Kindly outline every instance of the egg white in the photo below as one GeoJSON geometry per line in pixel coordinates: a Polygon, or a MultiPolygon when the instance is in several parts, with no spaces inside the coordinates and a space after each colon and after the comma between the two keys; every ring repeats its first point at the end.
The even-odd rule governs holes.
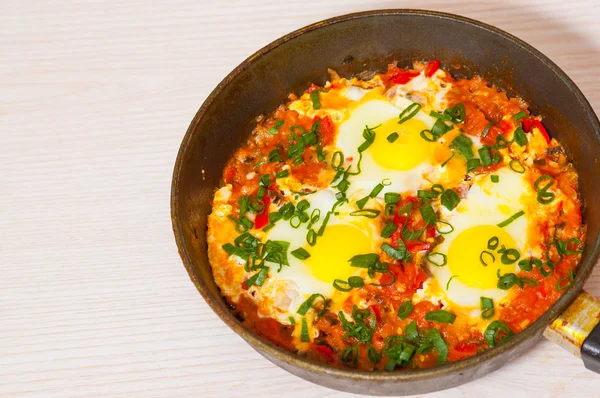
{"type": "MultiPolygon", "coordinates": [[[[523,176],[507,168],[502,168],[495,173],[499,178],[499,183],[493,183],[489,175],[477,176],[467,195],[453,211],[448,211],[441,207],[442,220],[450,223],[455,230],[450,233],[444,235],[444,241],[433,251],[447,254],[455,238],[467,229],[484,225],[496,225],[504,221],[517,212],[524,210],[525,214],[503,228],[515,241],[516,247],[522,257],[528,254],[527,239],[527,232],[532,214],[528,211],[527,203],[535,200],[530,186],[523,176]]],[[[451,281],[447,289],[448,282],[453,275],[449,266],[438,267],[430,263],[429,267],[441,290],[437,292],[431,283],[425,286],[425,296],[431,296],[436,297],[446,303],[451,302],[465,308],[479,308],[481,296],[491,298],[496,302],[506,296],[507,291],[496,288],[485,289],[469,286],[462,282],[459,274],[451,281]]],[[[496,255],[497,262],[501,256],[496,255]]]]}

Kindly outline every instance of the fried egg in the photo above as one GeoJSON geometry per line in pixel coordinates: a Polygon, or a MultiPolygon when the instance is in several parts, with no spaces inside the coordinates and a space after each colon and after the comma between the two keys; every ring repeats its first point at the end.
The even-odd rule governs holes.
{"type": "MultiPolygon", "coordinates": [[[[435,254],[429,255],[429,266],[434,278],[424,285],[424,296],[436,298],[446,306],[457,312],[468,313],[471,317],[479,316],[480,297],[492,298],[496,305],[508,292],[497,288],[498,269],[501,275],[517,272],[517,261],[507,264],[501,262],[502,254],[497,252],[503,248],[516,249],[522,258],[528,253],[527,238],[528,226],[533,215],[530,210],[530,203],[535,202],[535,197],[527,180],[523,174],[518,174],[507,168],[502,168],[495,173],[498,177],[498,182],[494,184],[488,174],[476,177],[466,196],[453,211],[445,211],[442,206],[442,219],[454,229],[444,235],[444,241],[432,250],[435,254]],[[522,211],[524,213],[504,227],[498,225],[522,211]],[[445,265],[443,260],[444,255],[446,260],[445,265]]],[[[450,229],[447,224],[440,228],[443,232],[450,229]]]]}
{"type": "MultiPolygon", "coordinates": [[[[278,264],[270,264],[270,276],[256,293],[259,297],[254,298],[263,301],[270,301],[270,306],[262,306],[262,310],[283,323],[290,324],[289,316],[296,317],[296,312],[302,303],[313,294],[318,293],[328,298],[335,298],[333,283],[336,279],[346,280],[360,270],[350,266],[349,259],[356,255],[375,251],[380,238],[370,218],[349,216],[350,208],[336,207],[336,214],[331,214],[322,235],[316,238],[316,242],[312,247],[307,241],[308,228],[306,222],[295,229],[289,221],[281,220],[268,232],[267,239],[289,242],[288,260],[290,266],[284,266],[277,272],[278,264]],[[306,250],[311,256],[305,259],[300,259],[289,253],[299,248],[306,250]]],[[[304,197],[310,204],[308,214],[320,213],[319,221],[310,227],[316,231],[321,227],[326,215],[336,202],[334,190],[328,188],[311,195],[304,197]]],[[[340,308],[342,304],[333,302],[330,308],[340,308]]]]}

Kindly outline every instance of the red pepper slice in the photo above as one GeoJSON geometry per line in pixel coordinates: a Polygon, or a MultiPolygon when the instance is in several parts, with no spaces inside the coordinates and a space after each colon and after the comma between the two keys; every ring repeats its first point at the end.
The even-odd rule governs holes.
{"type": "Polygon", "coordinates": [[[426,77],[430,77],[434,75],[436,71],[440,68],[440,61],[436,59],[432,60],[434,61],[429,62],[426,66],[424,70],[424,73],[426,77]]]}
{"type": "Polygon", "coordinates": [[[415,243],[411,242],[405,243],[406,246],[409,252],[417,252],[427,250],[431,247],[431,244],[426,242],[422,242],[416,241],[415,243]]]}
{"type": "Polygon", "coordinates": [[[370,308],[374,314],[376,319],[377,324],[381,324],[381,316],[380,311],[377,305],[371,305],[370,308]]]}
{"type": "Polygon", "coordinates": [[[526,119],[522,121],[523,130],[527,133],[531,132],[534,127],[538,128],[548,144],[550,144],[551,141],[549,135],[546,130],[542,123],[539,120],[535,119],[526,119]]]}
{"type": "Polygon", "coordinates": [[[332,349],[327,346],[323,345],[316,345],[315,348],[317,352],[318,352],[325,357],[330,361],[334,359],[335,355],[332,349]]]}
{"type": "Polygon", "coordinates": [[[311,84],[307,90],[306,89],[306,93],[310,94],[311,93],[315,90],[321,88],[321,87],[313,83],[311,83],[311,84]]]}
{"type": "Polygon", "coordinates": [[[315,118],[315,121],[320,119],[320,127],[319,132],[322,138],[321,145],[326,146],[333,143],[335,135],[335,126],[329,116],[325,116],[327,117],[321,119],[315,118]]]}
{"type": "Polygon", "coordinates": [[[390,81],[395,84],[405,84],[407,83],[415,77],[419,75],[420,73],[416,71],[408,71],[406,70],[400,69],[394,73],[391,78],[390,81]]]}
{"type": "Polygon", "coordinates": [[[260,229],[267,225],[269,221],[268,220],[268,211],[270,203],[270,198],[266,192],[262,199],[263,202],[265,207],[263,212],[255,217],[254,226],[255,229],[260,229]]]}

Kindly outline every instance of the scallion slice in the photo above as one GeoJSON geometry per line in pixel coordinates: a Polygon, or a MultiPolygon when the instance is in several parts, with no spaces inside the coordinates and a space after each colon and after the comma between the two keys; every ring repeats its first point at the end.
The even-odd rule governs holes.
{"type": "Polygon", "coordinates": [[[527,115],[525,111],[523,110],[513,115],[513,119],[516,121],[518,121],[526,117],[527,115]]]}
{"type": "Polygon", "coordinates": [[[456,315],[448,311],[444,310],[438,310],[434,311],[431,311],[426,314],[425,319],[429,321],[432,321],[442,323],[452,324],[456,318],[456,315]]]}
{"type": "Polygon", "coordinates": [[[445,254],[438,252],[432,252],[426,255],[426,257],[427,261],[432,264],[438,267],[446,266],[447,262],[447,257],[445,254]]]}
{"type": "Polygon", "coordinates": [[[497,224],[498,227],[504,227],[508,225],[517,219],[525,214],[523,210],[521,210],[502,222],[497,224]]]}
{"type": "Polygon", "coordinates": [[[308,327],[307,323],[306,318],[303,317],[302,319],[301,330],[301,341],[304,342],[310,342],[310,339],[308,331],[308,327]]]}
{"type": "Polygon", "coordinates": [[[413,103],[406,108],[400,113],[399,118],[398,124],[401,124],[415,116],[419,111],[421,109],[421,105],[416,103],[413,103]]]}
{"type": "Polygon", "coordinates": [[[480,262],[484,265],[482,266],[487,266],[492,263],[495,262],[495,258],[494,254],[489,251],[484,250],[484,251],[481,252],[480,257],[480,262]],[[485,257],[487,256],[488,258],[488,262],[485,261],[485,257]]]}
{"type": "Polygon", "coordinates": [[[408,300],[403,303],[399,308],[398,313],[398,317],[403,320],[410,316],[413,311],[414,307],[411,300],[408,300]]]}
{"type": "Polygon", "coordinates": [[[452,210],[458,205],[460,201],[460,197],[459,196],[455,191],[451,189],[447,189],[442,193],[441,198],[441,202],[447,209],[451,211],[452,210]]]}
{"type": "Polygon", "coordinates": [[[300,260],[304,260],[309,258],[310,257],[310,253],[303,248],[299,248],[290,252],[291,255],[300,260]]]}
{"type": "Polygon", "coordinates": [[[389,143],[393,143],[399,138],[399,134],[397,132],[393,132],[387,136],[387,140],[389,143]]]}
{"type": "Polygon", "coordinates": [[[480,297],[481,309],[482,312],[481,315],[483,319],[487,319],[491,318],[494,314],[495,313],[493,300],[490,298],[484,297],[480,297]]]}

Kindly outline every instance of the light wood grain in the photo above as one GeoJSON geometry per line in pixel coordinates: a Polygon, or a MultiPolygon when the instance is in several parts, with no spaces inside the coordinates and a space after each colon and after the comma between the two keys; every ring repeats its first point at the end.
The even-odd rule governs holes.
{"type": "MultiPolygon", "coordinates": [[[[304,382],[269,363],[248,346],[213,314],[190,282],[178,256],[171,230],[169,211],[170,180],[175,156],[187,125],[206,96],[225,75],[252,52],[285,33],[326,17],[368,9],[415,7],[454,12],[485,21],[517,35],[547,54],[575,80],[597,111],[600,107],[600,13],[596,0],[480,1],[385,1],[305,0],[296,4],[263,0],[250,5],[245,1],[29,1],[1,1],[0,6],[0,208],[0,396],[222,397],[284,395],[304,398],[348,396],[304,382]]],[[[537,397],[596,396],[600,377],[585,370],[578,359],[548,342],[541,342],[529,354],[480,380],[431,397],[533,396],[537,397]]],[[[600,268],[592,276],[586,289],[600,295],[600,268]]]]}

